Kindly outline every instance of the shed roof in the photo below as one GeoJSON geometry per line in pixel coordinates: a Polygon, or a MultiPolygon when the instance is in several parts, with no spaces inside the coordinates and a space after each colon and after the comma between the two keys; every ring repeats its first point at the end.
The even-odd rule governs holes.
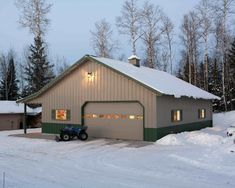
{"type": "MultiPolygon", "coordinates": [[[[24,112],[24,105],[22,104],[17,104],[16,101],[0,101],[0,114],[23,114],[24,112]]],[[[40,113],[41,111],[41,107],[35,108],[33,108],[27,107],[27,114],[30,115],[36,115],[40,113]]]]}
{"type": "Polygon", "coordinates": [[[69,68],[59,76],[52,81],[40,90],[34,94],[22,99],[21,99],[16,102],[26,102],[38,97],[56,84],[62,79],[75,69],[81,64],[86,62],[86,61],[90,60],[103,65],[131,79],[132,79],[150,89],[161,94],[166,95],[172,95],[177,98],[184,97],[191,97],[197,99],[206,99],[211,100],[216,99],[220,99],[219,97],[212,94],[199,88],[180,79],[168,73],[154,69],[148,68],[143,66],[137,67],[129,63],[112,59],[92,56],[93,55],[86,55],[78,61],[69,68]]]}

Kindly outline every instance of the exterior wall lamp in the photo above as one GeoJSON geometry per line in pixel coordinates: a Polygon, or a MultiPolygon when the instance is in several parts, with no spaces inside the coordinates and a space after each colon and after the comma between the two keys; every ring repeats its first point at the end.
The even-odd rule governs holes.
{"type": "Polygon", "coordinates": [[[94,77],[94,73],[92,72],[88,72],[87,75],[88,80],[89,80],[93,81],[94,77]]]}

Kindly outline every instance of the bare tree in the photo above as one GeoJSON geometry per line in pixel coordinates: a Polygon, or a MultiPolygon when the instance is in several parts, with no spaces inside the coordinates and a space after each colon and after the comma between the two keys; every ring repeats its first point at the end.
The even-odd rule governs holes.
{"type": "Polygon", "coordinates": [[[163,30],[165,34],[164,33],[164,37],[166,45],[165,52],[166,56],[165,60],[166,58],[164,65],[165,63],[165,70],[163,71],[167,71],[167,68],[170,63],[170,73],[173,74],[173,51],[172,47],[173,43],[174,30],[174,26],[170,19],[170,18],[165,15],[165,16],[162,17],[163,25],[164,29],[163,30]]]}
{"type": "Polygon", "coordinates": [[[57,56],[55,60],[55,71],[57,75],[57,76],[64,72],[65,70],[69,68],[69,66],[68,62],[65,57],[62,57],[62,58],[58,56],[57,56]]]}
{"type": "Polygon", "coordinates": [[[199,22],[197,16],[195,12],[192,11],[188,13],[190,14],[184,15],[183,23],[181,27],[182,31],[181,40],[182,38],[183,43],[188,55],[186,56],[188,59],[188,79],[189,83],[194,83],[192,84],[197,85],[197,74],[198,58],[199,54],[198,50],[199,46],[199,40],[200,36],[198,31],[199,27],[199,22]]]}
{"type": "Polygon", "coordinates": [[[28,58],[30,55],[30,53],[28,49],[29,49],[29,46],[25,46],[23,49],[23,51],[18,64],[17,68],[18,72],[19,88],[19,94],[22,98],[22,94],[24,90],[26,85],[25,78],[25,68],[30,66],[29,58],[28,58]]]}
{"type": "Polygon", "coordinates": [[[183,60],[183,61],[188,63],[188,82],[191,83],[192,83],[192,46],[190,28],[190,22],[189,17],[188,15],[184,15],[183,22],[182,27],[181,25],[182,35],[180,37],[183,42],[185,50],[187,55],[183,56],[189,59],[187,60],[183,60]]]}
{"type": "Polygon", "coordinates": [[[121,11],[121,16],[117,17],[116,20],[116,24],[119,29],[119,32],[122,34],[126,35],[131,38],[130,39],[132,47],[132,54],[136,55],[136,42],[140,37],[140,32],[139,34],[140,28],[140,23],[139,25],[140,20],[140,16],[137,5],[137,0],[126,0],[124,3],[124,4],[121,11]]]}
{"type": "Polygon", "coordinates": [[[163,14],[159,6],[155,6],[154,4],[151,4],[147,1],[146,1],[141,12],[141,17],[142,33],[143,33],[141,37],[144,43],[145,53],[145,63],[148,67],[152,68],[156,68],[160,69],[161,68],[160,61],[157,57],[158,57],[158,47],[159,49],[162,41],[161,40],[166,29],[164,26],[163,21],[162,23],[163,14]]]}
{"type": "Polygon", "coordinates": [[[102,20],[95,23],[95,28],[92,32],[91,30],[91,40],[93,45],[93,49],[95,52],[97,56],[106,57],[112,57],[112,54],[115,49],[117,49],[117,41],[114,41],[112,38],[113,32],[109,23],[105,21],[105,19],[102,20]]]}
{"type": "Polygon", "coordinates": [[[198,26],[200,27],[199,29],[200,35],[202,39],[204,48],[204,58],[203,56],[204,62],[204,88],[207,92],[208,90],[208,64],[209,54],[208,50],[209,41],[209,37],[212,31],[212,21],[211,8],[210,1],[208,0],[201,0],[198,6],[196,6],[196,10],[198,15],[200,25],[198,26]]]}
{"type": "Polygon", "coordinates": [[[162,49],[161,55],[160,59],[161,57],[161,62],[162,70],[166,72],[168,71],[169,61],[169,54],[167,53],[169,53],[168,49],[162,49]]]}
{"type": "Polygon", "coordinates": [[[225,110],[226,111],[227,111],[227,107],[226,90],[226,78],[227,60],[227,55],[230,44],[229,41],[229,35],[228,30],[229,32],[229,27],[228,25],[230,16],[234,14],[235,13],[234,8],[235,10],[235,0],[213,0],[211,3],[211,7],[213,8],[213,12],[215,16],[215,20],[217,24],[218,22],[218,18],[222,20],[218,23],[221,23],[220,28],[220,32],[219,36],[221,36],[221,40],[220,40],[222,43],[220,50],[221,50],[222,58],[222,62],[221,60],[222,66],[222,83],[223,99],[225,110]]]}
{"type": "Polygon", "coordinates": [[[50,21],[47,17],[47,15],[50,11],[52,5],[46,3],[46,0],[17,0],[16,3],[16,5],[20,12],[20,15],[19,22],[22,27],[28,28],[31,33],[36,37],[42,37],[46,32],[50,21]]]}

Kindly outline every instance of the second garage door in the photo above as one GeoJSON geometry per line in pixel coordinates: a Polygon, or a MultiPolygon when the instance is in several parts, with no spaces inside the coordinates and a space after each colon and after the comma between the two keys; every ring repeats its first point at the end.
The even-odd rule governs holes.
{"type": "Polygon", "coordinates": [[[89,136],[94,137],[105,138],[124,139],[139,140],[143,140],[143,107],[139,103],[135,102],[88,102],[84,107],[84,116],[83,114],[84,121],[84,125],[88,126],[88,132],[89,136]]]}

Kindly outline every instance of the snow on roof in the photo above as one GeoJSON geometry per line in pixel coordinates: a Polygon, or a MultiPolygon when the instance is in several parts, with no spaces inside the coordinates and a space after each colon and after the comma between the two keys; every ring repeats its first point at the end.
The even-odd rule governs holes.
{"type": "MultiPolygon", "coordinates": [[[[23,114],[24,112],[24,104],[17,104],[16,101],[0,101],[0,114],[23,114]]],[[[30,115],[35,115],[41,112],[41,107],[37,108],[31,108],[27,107],[27,114],[30,115]]]]}
{"type": "Polygon", "coordinates": [[[137,59],[140,60],[140,58],[139,57],[135,55],[131,55],[128,59],[129,60],[133,59],[137,59]]]}
{"type": "Polygon", "coordinates": [[[131,64],[124,62],[116,60],[105,58],[101,58],[92,56],[92,58],[106,65],[111,68],[116,70],[128,76],[149,87],[156,91],[166,95],[172,95],[177,98],[184,96],[188,97],[192,97],[196,99],[200,98],[203,99],[220,99],[220,98],[195,86],[175,77],[168,73],[154,69],[149,68],[141,66],[139,67],[134,66],[131,64]]]}

